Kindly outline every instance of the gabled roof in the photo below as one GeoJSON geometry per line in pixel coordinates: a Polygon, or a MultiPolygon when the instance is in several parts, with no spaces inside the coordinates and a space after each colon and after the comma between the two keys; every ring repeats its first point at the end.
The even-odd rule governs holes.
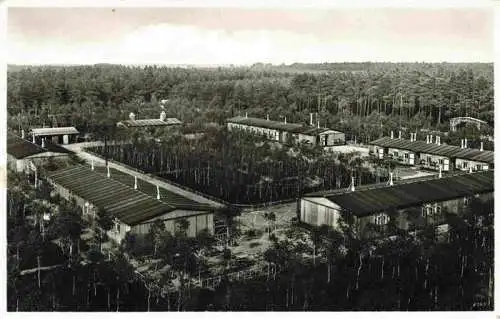
{"type": "Polygon", "coordinates": [[[122,121],[117,123],[118,126],[131,127],[141,127],[166,126],[181,125],[182,123],[181,121],[176,118],[166,118],[165,120],[157,119],[148,119],[132,120],[128,120],[122,121]]]}
{"type": "MultiPolygon", "coordinates": [[[[80,197],[88,201],[100,209],[102,209],[116,216],[119,220],[128,225],[133,226],[156,217],[178,210],[197,211],[197,215],[203,207],[207,207],[206,211],[211,210],[207,206],[199,205],[190,205],[191,201],[177,194],[161,189],[161,201],[139,190],[135,190],[131,187],[113,178],[107,178],[106,175],[97,171],[92,171],[89,166],[83,165],[78,165],[72,167],[59,170],[48,174],[48,177],[55,183],[60,185],[80,197]]],[[[133,177],[129,176],[133,185],[133,177]]],[[[178,214],[176,214],[170,217],[175,218],[178,214]]]]}
{"type": "Polygon", "coordinates": [[[79,132],[76,128],[72,127],[55,127],[51,128],[34,128],[30,131],[36,136],[49,136],[62,135],[66,135],[79,134],[79,132]]]}
{"type": "Polygon", "coordinates": [[[476,172],[475,173],[457,174],[441,178],[434,177],[413,182],[409,180],[390,186],[377,186],[351,192],[338,193],[322,196],[325,198],[360,217],[392,209],[401,209],[428,203],[444,201],[472,195],[493,192],[494,188],[494,171],[476,172]]]}
{"type": "Polygon", "coordinates": [[[340,132],[332,130],[328,128],[319,128],[312,126],[306,126],[302,124],[294,123],[287,123],[258,118],[238,116],[231,118],[227,119],[227,123],[233,123],[264,128],[277,130],[284,131],[292,133],[299,133],[309,135],[317,135],[329,131],[340,133],[340,132]]]}
{"type": "Polygon", "coordinates": [[[304,126],[294,131],[297,133],[301,133],[300,134],[316,136],[317,135],[328,132],[339,133],[343,133],[338,131],[327,128],[321,128],[310,126],[304,126]]]}
{"type": "Polygon", "coordinates": [[[385,147],[397,148],[419,153],[424,153],[443,156],[451,158],[457,158],[493,164],[494,162],[494,151],[479,151],[481,150],[467,148],[463,149],[457,146],[447,145],[438,145],[434,143],[427,143],[423,141],[411,141],[403,139],[392,139],[388,137],[383,137],[368,143],[370,144],[385,147]]]}
{"type": "Polygon", "coordinates": [[[7,153],[18,159],[22,159],[31,156],[39,154],[48,152],[65,154],[69,154],[74,153],[69,150],[56,144],[54,144],[49,141],[45,141],[45,147],[43,148],[39,145],[33,143],[27,140],[15,135],[11,133],[8,133],[7,138],[7,153]]]}
{"type": "Polygon", "coordinates": [[[294,132],[298,129],[302,127],[302,124],[291,123],[287,123],[276,121],[258,118],[238,116],[231,118],[227,119],[227,123],[234,123],[252,126],[270,129],[274,129],[283,131],[294,132]]]}

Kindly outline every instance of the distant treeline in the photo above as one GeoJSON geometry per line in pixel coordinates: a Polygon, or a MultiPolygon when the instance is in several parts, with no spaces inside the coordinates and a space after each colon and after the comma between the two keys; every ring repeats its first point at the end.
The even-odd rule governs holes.
{"type": "Polygon", "coordinates": [[[168,116],[174,116],[192,124],[212,122],[221,124],[230,116],[247,113],[251,116],[266,117],[277,120],[286,117],[289,122],[308,123],[310,112],[318,112],[321,124],[357,136],[357,141],[367,141],[403,126],[412,130],[423,128],[445,131],[449,129],[449,119],[458,116],[473,116],[488,122],[492,132],[494,111],[493,104],[493,64],[413,63],[354,63],[293,64],[288,66],[255,65],[251,67],[177,68],[158,66],[131,67],[116,65],[36,67],[28,67],[8,72],[8,85],[7,96],[10,127],[16,128],[40,125],[72,125],[85,132],[94,132],[98,135],[109,134],[114,129],[116,122],[127,118],[130,112],[136,113],[137,118],[157,118],[160,112],[159,100],[168,100],[165,106],[168,116]]]}

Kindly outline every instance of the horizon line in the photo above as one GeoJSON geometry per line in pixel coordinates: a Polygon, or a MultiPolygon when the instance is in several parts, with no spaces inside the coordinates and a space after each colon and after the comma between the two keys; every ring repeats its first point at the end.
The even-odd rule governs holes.
{"type": "Polygon", "coordinates": [[[85,66],[108,65],[133,66],[196,66],[211,67],[209,66],[218,67],[240,67],[260,65],[267,66],[291,66],[295,64],[315,65],[320,64],[364,64],[368,63],[379,64],[435,64],[491,64],[495,61],[445,61],[447,60],[439,61],[372,61],[368,60],[366,61],[336,61],[308,62],[301,62],[299,61],[291,63],[283,63],[257,62],[241,64],[234,63],[220,64],[172,63],[115,63],[106,62],[86,63],[7,63],[6,66],[85,66]]]}

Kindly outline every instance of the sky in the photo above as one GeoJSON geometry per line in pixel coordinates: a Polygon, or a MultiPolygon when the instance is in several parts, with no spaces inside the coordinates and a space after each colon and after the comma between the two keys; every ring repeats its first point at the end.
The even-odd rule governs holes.
{"type": "Polygon", "coordinates": [[[223,65],[232,64],[241,65],[259,62],[275,64],[301,62],[357,62],[362,61],[417,62],[492,62],[494,54],[494,12],[489,8],[306,8],[275,9],[267,8],[115,8],[9,8],[7,26],[8,64],[83,64],[106,63],[135,64],[172,64],[223,65]]]}

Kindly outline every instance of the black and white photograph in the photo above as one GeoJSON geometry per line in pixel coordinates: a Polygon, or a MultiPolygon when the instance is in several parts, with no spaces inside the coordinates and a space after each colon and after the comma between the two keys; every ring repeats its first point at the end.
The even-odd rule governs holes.
{"type": "Polygon", "coordinates": [[[120,5],[120,0],[97,6],[6,6],[6,93],[4,142],[5,201],[1,210],[5,215],[5,295],[7,312],[341,312],[494,311],[494,108],[495,6],[370,6],[181,6],[120,5]]]}

